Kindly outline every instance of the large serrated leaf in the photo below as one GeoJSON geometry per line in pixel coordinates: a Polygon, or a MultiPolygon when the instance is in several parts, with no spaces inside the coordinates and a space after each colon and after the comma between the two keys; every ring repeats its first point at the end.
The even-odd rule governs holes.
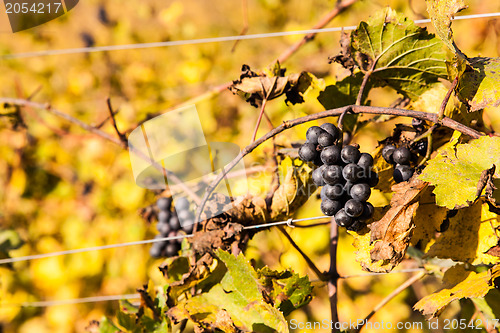
{"type": "Polygon", "coordinates": [[[449,228],[438,237],[435,243],[431,246],[426,254],[427,257],[435,257],[457,261],[470,263],[474,265],[485,264],[494,264],[500,262],[500,258],[486,253],[498,244],[499,239],[496,231],[500,226],[500,221],[495,213],[490,212],[487,204],[480,200],[471,207],[459,210],[456,216],[450,219],[450,223],[449,228]]]}
{"type": "Polygon", "coordinates": [[[468,105],[470,112],[481,110],[487,107],[496,107],[500,105],[500,58],[477,57],[469,59],[465,70],[460,77],[456,90],[457,95],[462,102],[468,105]]]}
{"type": "Polygon", "coordinates": [[[265,302],[261,292],[257,273],[241,253],[238,257],[219,249],[216,254],[220,261],[224,263],[227,271],[218,284],[214,285],[209,291],[183,301],[168,311],[168,315],[175,321],[188,317],[201,328],[211,330],[219,329],[225,332],[235,332],[239,331],[248,332],[288,332],[288,326],[281,312],[276,308],[265,302]]]}
{"type": "Polygon", "coordinates": [[[500,266],[496,266],[489,270],[481,273],[477,273],[472,271],[467,271],[463,265],[456,265],[446,271],[443,280],[445,285],[443,289],[425,297],[415,304],[414,308],[420,311],[425,315],[430,315],[433,317],[439,315],[446,306],[454,300],[465,298],[473,298],[484,297],[490,289],[494,288],[491,281],[500,276],[500,266]]]}
{"type": "Polygon", "coordinates": [[[361,22],[359,26],[352,34],[352,54],[359,67],[365,72],[371,73],[370,80],[374,80],[374,85],[383,86],[388,85],[405,96],[415,99],[440,78],[447,78],[447,70],[445,64],[445,54],[442,41],[422,28],[416,26],[413,21],[389,8],[386,8],[374,14],[367,22],[361,22]]]}
{"type": "Polygon", "coordinates": [[[467,206],[477,198],[478,186],[479,181],[484,170],[488,170],[494,165],[500,168],[500,137],[491,137],[485,136],[466,144],[459,144],[454,148],[448,145],[434,158],[430,160],[419,179],[426,181],[435,186],[436,202],[439,206],[444,206],[450,209],[467,206]]]}

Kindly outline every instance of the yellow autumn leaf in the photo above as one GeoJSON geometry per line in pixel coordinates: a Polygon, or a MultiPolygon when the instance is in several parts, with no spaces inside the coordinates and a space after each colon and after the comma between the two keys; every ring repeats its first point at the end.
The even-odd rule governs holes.
{"type": "Polygon", "coordinates": [[[435,317],[440,314],[443,309],[454,300],[465,298],[473,298],[484,297],[490,289],[494,288],[491,281],[500,276],[500,266],[497,265],[490,270],[479,273],[465,270],[465,265],[457,265],[447,270],[443,278],[444,286],[441,290],[423,298],[414,305],[414,309],[421,311],[425,315],[429,315],[435,317]]]}

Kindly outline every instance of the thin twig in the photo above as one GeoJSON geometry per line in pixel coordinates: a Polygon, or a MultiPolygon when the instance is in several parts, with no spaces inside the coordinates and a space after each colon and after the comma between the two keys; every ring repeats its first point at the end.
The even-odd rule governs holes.
{"type": "Polygon", "coordinates": [[[122,133],[119,130],[116,123],[115,114],[111,103],[111,99],[109,98],[108,97],[106,101],[107,103],[108,109],[112,123],[113,126],[119,138],[122,143],[123,147],[126,148],[128,147],[128,142],[126,136],[122,133]]]}
{"type": "MultiPolygon", "coordinates": [[[[337,293],[338,295],[338,282],[339,276],[337,268],[337,258],[338,236],[338,226],[335,222],[333,217],[331,220],[330,235],[330,267],[329,272],[328,291],[330,303],[331,313],[331,323],[338,323],[338,312],[337,308],[338,300],[337,293]]],[[[332,332],[339,332],[336,325],[332,325],[332,332]]]]}
{"type": "MultiPolygon", "coordinates": [[[[365,106],[359,106],[351,105],[343,107],[319,112],[292,120],[283,122],[282,124],[270,131],[260,138],[244,148],[222,171],[214,181],[208,186],[199,206],[196,213],[196,220],[199,220],[202,211],[209,197],[220,182],[225,176],[242,158],[250,153],[264,142],[284,131],[295,126],[308,122],[328,117],[338,116],[347,110],[353,113],[380,114],[384,114],[422,119],[430,122],[437,123],[438,114],[436,114],[419,111],[403,109],[383,107],[365,106]]],[[[480,138],[483,134],[471,128],[445,116],[441,121],[442,126],[448,127],[469,136],[474,139],[480,138]]]]}
{"type": "Polygon", "coordinates": [[[411,277],[404,282],[398,287],[394,290],[375,306],[373,310],[365,317],[361,326],[351,331],[351,333],[355,333],[359,332],[375,313],[391,300],[398,295],[407,288],[417,281],[424,277],[427,273],[424,271],[416,274],[411,277]]]}
{"type": "MultiPolygon", "coordinates": [[[[249,28],[248,11],[248,4],[247,0],[241,0],[242,7],[243,23],[243,27],[240,33],[240,36],[246,35],[246,32],[247,34],[249,28]]],[[[232,54],[235,50],[237,45],[240,41],[241,40],[236,40],[231,50],[232,54]]]]}
{"type": "Polygon", "coordinates": [[[357,96],[356,103],[354,104],[358,105],[361,105],[362,100],[365,89],[368,81],[377,63],[378,58],[374,61],[373,62],[371,68],[365,74],[357,96]]]}
{"type": "Polygon", "coordinates": [[[327,280],[327,278],[317,267],[314,263],[302,250],[295,242],[290,235],[284,228],[281,224],[278,228],[280,231],[287,239],[290,243],[302,256],[305,260],[309,266],[314,272],[320,280],[325,281],[327,280]]]}
{"type": "Polygon", "coordinates": [[[445,114],[446,107],[451,96],[458,83],[458,76],[456,76],[452,83],[451,87],[450,88],[444,98],[441,104],[440,109],[438,115],[438,124],[442,120],[445,114]]]}

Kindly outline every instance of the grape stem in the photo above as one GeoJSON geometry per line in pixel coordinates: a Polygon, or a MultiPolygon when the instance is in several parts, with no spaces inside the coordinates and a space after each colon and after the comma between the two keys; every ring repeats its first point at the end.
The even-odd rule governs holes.
{"type": "MultiPolygon", "coordinates": [[[[436,114],[419,111],[395,108],[387,107],[363,106],[350,105],[343,107],[319,112],[292,120],[285,121],[281,124],[263,136],[244,148],[227,166],[223,168],[217,177],[207,188],[197,209],[196,216],[196,221],[199,221],[202,212],[209,197],[220,182],[229,171],[247,155],[263,143],[284,131],[298,125],[323,118],[339,116],[348,110],[352,113],[357,114],[365,113],[368,114],[381,114],[415,118],[420,119],[434,123],[438,123],[438,115],[436,114]]],[[[460,132],[474,139],[480,138],[483,134],[448,117],[444,116],[441,121],[441,125],[460,132]]],[[[0,98],[0,103],[4,102],[5,99],[0,98]]]]}
{"type": "Polygon", "coordinates": [[[113,127],[122,144],[123,148],[126,149],[128,148],[128,142],[126,136],[122,133],[118,129],[115,117],[115,114],[119,111],[115,112],[113,111],[112,102],[111,104],[111,99],[108,97],[106,101],[108,108],[108,110],[113,127]]]}

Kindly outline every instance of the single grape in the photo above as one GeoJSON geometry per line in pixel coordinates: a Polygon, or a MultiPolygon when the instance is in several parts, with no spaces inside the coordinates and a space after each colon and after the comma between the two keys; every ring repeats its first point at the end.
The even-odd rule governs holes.
{"type": "Polygon", "coordinates": [[[316,145],[309,142],[306,142],[299,148],[298,153],[299,157],[302,161],[306,161],[306,162],[315,160],[316,156],[317,156],[316,145]]]}
{"type": "Polygon", "coordinates": [[[175,208],[177,211],[188,210],[190,205],[188,199],[184,197],[182,197],[178,199],[175,204],[175,208]]]}
{"type": "Polygon", "coordinates": [[[192,220],[185,220],[187,221],[182,221],[182,230],[184,230],[187,234],[191,234],[193,232],[194,226],[194,221],[192,220]]]}
{"type": "Polygon", "coordinates": [[[324,164],[329,165],[333,165],[337,163],[340,159],[340,148],[335,145],[331,145],[326,147],[321,151],[320,157],[324,164]]]}
{"type": "Polygon", "coordinates": [[[178,220],[179,219],[183,224],[185,220],[189,220],[194,218],[193,214],[188,210],[182,210],[177,213],[178,220]]]}
{"type": "Polygon", "coordinates": [[[364,183],[359,183],[361,184],[357,184],[353,185],[350,191],[351,198],[361,201],[367,201],[371,194],[371,190],[368,184],[364,183]]]}
{"type": "Polygon", "coordinates": [[[409,164],[411,160],[411,153],[409,149],[405,147],[400,147],[395,150],[392,156],[393,160],[396,164],[409,164]]]}
{"type": "Polygon", "coordinates": [[[171,213],[172,212],[168,211],[161,210],[158,214],[158,221],[161,223],[168,223],[168,222],[171,217],[171,213]]]}
{"type": "Polygon", "coordinates": [[[350,199],[345,203],[344,207],[346,214],[353,218],[356,217],[360,217],[363,212],[364,206],[362,202],[355,199],[350,199]]]}
{"type": "Polygon", "coordinates": [[[373,165],[374,160],[372,156],[370,154],[366,153],[362,153],[357,163],[358,165],[359,166],[363,168],[371,168],[373,165]]]}
{"type": "Polygon", "coordinates": [[[363,212],[359,219],[363,221],[370,219],[373,215],[374,213],[374,209],[373,205],[369,202],[364,202],[363,205],[363,212]]]}
{"type": "MultiPolygon", "coordinates": [[[[167,237],[172,238],[178,236],[177,231],[170,231],[167,235],[167,237]]],[[[177,243],[177,239],[171,239],[167,242],[172,243],[177,243]]]]}
{"type": "Polygon", "coordinates": [[[312,173],[312,178],[314,183],[318,186],[322,186],[326,185],[326,183],[323,178],[323,176],[322,174],[326,166],[324,164],[323,166],[316,168],[312,173]]]}
{"type": "Polygon", "coordinates": [[[347,227],[351,225],[353,221],[351,217],[347,215],[344,208],[341,208],[335,215],[335,221],[337,224],[338,225],[342,227],[347,227]]]}
{"type": "Polygon", "coordinates": [[[325,132],[325,130],[317,126],[313,126],[309,128],[306,133],[306,138],[308,142],[313,144],[316,145],[318,144],[318,138],[320,134],[325,132]]]}
{"type": "Polygon", "coordinates": [[[175,215],[174,215],[170,218],[169,223],[170,225],[173,230],[178,230],[180,229],[180,225],[178,217],[175,215]]]}
{"type": "Polygon", "coordinates": [[[417,152],[419,155],[424,156],[426,155],[428,147],[428,143],[426,139],[425,140],[421,140],[416,143],[414,147],[414,148],[417,152]]]}
{"type": "Polygon", "coordinates": [[[346,145],[348,146],[343,147],[341,151],[341,158],[343,162],[347,164],[352,163],[357,163],[361,155],[360,151],[357,147],[350,145],[346,145]]]}
{"type": "Polygon", "coordinates": [[[393,145],[386,145],[382,150],[382,156],[387,163],[394,163],[393,158],[393,154],[396,149],[397,148],[393,145]]]}
{"type": "Polygon", "coordinates": [[[343,178],[347,181],[354,183],[358,180],[359,180],[362,175],[363,171],[361,167],[360,168],[357,164],[351,163],[345,166],[342,171],[343,178]]]}
{"type": "Polygon", "coordinates": [[[328,184],[323,187],[322,192],[324,191],[324,193],[325,197],[331,200],[335,200],[339,199],[343,196],[345,192],[344,187],[342,184],[328,185],[328,184]]]}
{"type": "Polygon", "coordinates": [[[408,165],[405,165],[397,164],[394,170],[393,175],[394,180],[398,183],[405,181],[407,181],[412,177],[414,172],[412,168],[408,165]]]}
{"type": "Polygon", "coordinates": [[[165,247],[165,255],[168,257],[172,257],[177,255],[179,249],[177,245],[178,244],[174,244],[170,243],[165,247]]]}
{"type": "Polygon", "coordinates": [[[332,135],[325,131],[325,132],[320,134],[318,137],[318,143],[321,147],[325,147],[333,145],[335,142],[335,141],[332,135]]]}
{"type": "Polygon", "coordinates": [[[166,223],[158,222],[156,226],[157,231],[162,235],[167,235],[172,229],[169,223],[166,223]]]}
{"type": "Polygon", "coordinates": [[[321,204],[321,210],[323,213],[324,214],[328,216],[332,216],[336,214],[339,210],[341,207],[341,205],[339,201],[337,201],[326,199],[327,200],[323,200],[321,204]]]}
{"type": "Polygon", "coordinates": [[[320,126],[320,127],[330,134],[334,139],[334,141],[337,141],[339,138],[340,131],[339,130],[334,124],[330,123],[325,123],[320,126]]]}
{"type": "Polygon", "coordinates": [[[171,206],[172,199],[170,198],[162,197],[157,200],[156,204],[159,210],[166,211],[170,210],[171,206]]]}
{"type": "Polygon", "coordinates": [[[153,258],[160,258],[163,250],[164,244],[161,242],[156,242],[158,243],[153,243],[149,251],[150,256],[153,258]]]}
{"type": "Polygon", "coordinates": [[[323,171],[322,175],[324,180],[327,184],[329,184],[333,185],[339,182],[342,178],[342,167],[341,167],[337,165],[327,165],[323,171]]]}

